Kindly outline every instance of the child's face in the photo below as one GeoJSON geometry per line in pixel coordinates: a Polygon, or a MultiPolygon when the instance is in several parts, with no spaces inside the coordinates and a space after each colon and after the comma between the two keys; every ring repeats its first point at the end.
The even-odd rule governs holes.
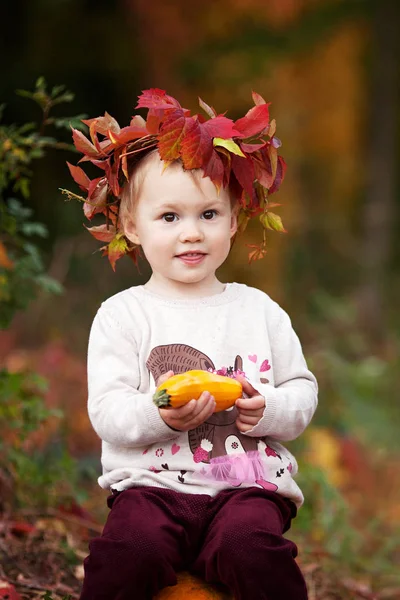
{"type": "Polygon", "coordinates": [[[206,292],[216,280],[215,271],[225,260],[230,250],[230,241],[237,228],[236,215],[232,212],[229,194],[222,188],[218,197],[214,184],[209,179],[183,170],[180,164],[172,164],[162,173],[164,164],[155,153],[146,166],[144,177],[136,202],[132,220],[125,228],[126,235],[136,244],[140,244],[153,272],[152,280],[156,280],[161,289],[181,289],[190,285],[191,291],[206,292]]]}

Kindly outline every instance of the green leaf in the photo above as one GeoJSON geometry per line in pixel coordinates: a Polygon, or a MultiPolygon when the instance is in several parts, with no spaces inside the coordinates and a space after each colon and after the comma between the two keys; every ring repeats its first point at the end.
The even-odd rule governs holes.
{"type": "Polygon", "coordinates": [[[44,224],[36,222],[27,222],[22,225],[21,230],[22,233],[27,236],[36,235],[43,238],[48,238],[48,232],[47,228],[44,224]]]}
{"type": "Polygon", "coordinates": [[[64,292],[63,286],[58,281],[51,277],[45,274],[40,274],[36,279],[37,282],[43,290],[49,293],[60,295],[64,292]]]}
{"type": "Polygon", "coordinates": [[[262,224],[266,229],[274,230],[280,232],[286,232],[284,227],[280,216],[268,211],[268,212],[263,214],[259,217],[262,224]]]}

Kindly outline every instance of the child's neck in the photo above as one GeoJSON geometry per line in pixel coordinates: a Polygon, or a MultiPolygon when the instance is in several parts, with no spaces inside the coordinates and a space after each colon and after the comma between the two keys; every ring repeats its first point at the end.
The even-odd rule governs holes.
{"type": "Polygon", "coordinates": [[[170,280],[162,280],[153,274],[144,286],[148,290],[164,297],[177,298],[197,298],[210,296],[222,293],[225,289],[226,285],[221,282],[215,277],[210,281],[194,283],[186,283],[170,280]]]}

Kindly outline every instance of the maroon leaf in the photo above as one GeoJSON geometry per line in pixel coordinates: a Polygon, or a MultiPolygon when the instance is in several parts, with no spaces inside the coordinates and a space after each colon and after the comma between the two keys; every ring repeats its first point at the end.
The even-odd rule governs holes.
{"type": "Polygon", "coordinates": [[[253,191],[254,174],[254,170],[253,161],[249,158],[242,158],[236,155],[232,155],[232,168],[236,178],[239,183],[248,194],[251,195],[253,191]]]}
{"type": "Polygon", "coordinates": [[[284,179],[286,171],[287,166],[283,158],[284,157],[278,156],[278,159],[276,175],[275,179],[270,189],[269,190],[269,194],[276,192],[279,188],[284,179]]]}
{"type": "Polygon", "coordinates": [[[259,143],[246,143],[242,142],[239,144],[242,151],[247,153],[250,154],[255,152],[265,147],[267,142],[261,140],[259,143]]]}
{"type": "Polygon", "coordinates": [[[210,160],[206,164],[204,168],[204,176],[208,176],[212,181],[219,191],[224,183],[224,165],[222,160],[218,153],[213,149],[210,160]]]}

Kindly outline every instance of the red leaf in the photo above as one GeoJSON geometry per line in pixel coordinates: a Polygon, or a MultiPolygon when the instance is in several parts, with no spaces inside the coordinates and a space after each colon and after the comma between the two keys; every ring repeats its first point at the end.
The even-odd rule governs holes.
{"type": "Polygon", "coordinates": [[[211,137],[218,137],[228,139],[235,137],[242,137],[242,134],[235,127],[234,122],[226,117],[220,115],[216,117],[208,120],[204,122],[203,126],[207,132],[211,137]]]}
{"type": "Polygon", "coordinates": [[[112,142],[115,146],[123,145],[133,140],[144,137],[144,136],[148,135],[147,127],[127,126],[121,130],[119,134],[110,133],[109,137],[112,142]]]}
{"type": "Polygon", "coordinates": [[[248,111],[245,116],[239,119],[235,123],[235,127],[242,135],[245,138],[260,134],[269,126],[269,112],[268,108],[269,104],[260,104],[262,105],[255,106],[248,111]]]}
{"type": "Polygon", "coordinates": [[[2,579],[0,579],[0,599],[17,600],[21,600],[21,596],[17,593],[16,588],[10,583],[2,579]]]}
{"type": "Polygon", "coordinates": [[[186,119],[186,123],[181,146],[181,155],[184,166],[187,169],[201,168],[207,163],[211,156],[213,150],[212,139],[211,137],[200,123],[192,117],[186,119]]]}
{"type": "Polygon", "coordinates": [[[107,229],[107,224],[102,224],[102,225],[91,227],[87,227],[84,225],[86,229],[90,232],[92,236],[101,241],[109,242],[115,238],[116,232],[115,226],[109,226],[107,229]]]}
{"type": "Polygon", "coordinates": [[[103,177],[92,180],[90,186],[89,185],[88,202],[84,202],[84,213],[86,217],[90,220],[95,214],[103,212],[106,206],[108,189],[107,181],[106,177],[103,177]]]}
{"type": "MultiPolygon", "coordinates": [[[[103,170],[105,170],[107,161],[109,159],[102,160],[90,159],[90,162],[103,170]]],[[[83,162],[81,159],[79,162],[83,162]]]]}
{"type": "Polygon", "coordinates": [[[84,171],[79,167],[73,165],[68,162],[67,163],[68,167],[70,171],[71,175],[76,183],[77,183],[82,190],[88,190],[91,181],[84,171]]]}
{"type": "Polygon", "coordinates": [[[268,189],[272,186],[274,179],[272,173],[271,164],[269,156],[266,152],[262,151],[255,156],[253,161],[255,172],[255,176],[259,182],[262,186],[268,189]]]}
{"type": "Polygon", "coordinates": [[[84,134],[77,129],[71,128],[73,133],[73,141],[76,148],[80,152],[86,155],[91,158],[99,158],[99,153],[96,149],[94,145],[90,142],[84,134]]]}
{"type": "Polygon", "coordinates": [[[112,167],[107,160],[105,171],[109,186],[111,191],[115,197],[118,197],[120,193],[120,188],[118,180],[118,173],[119,169],[120,155],[122,150],[115,150],[114,157],[114,161],[112,167]]]}
{"type": "Polygon", "coordinates": [[[178,108],[182,108],[178,101],[171,96],[167,95],[165,91],[157,88],[152,88],[147,90],[142,91],[142,94],[138,98],[138,103],[136,108],[152,108],[161,109],[178,108]]]}
{"type": "Polygon", "coordinates": [[[180,156],[181,143],[185,128],[186,121],[182,109],[178,109],[170,112],[168,116],[163,123],[158,138],[159,143],[158,145],[160,156],[162,160],[169,162],[176,159],[180,156]]]}
{"type": "Polygon", "coordinates": [[[260,143],[246,143],[242,142],[239,144],[242,151],[247,153],[250,154],[255,152],[266,146],[267,142],[263,141],[260,141],[260,143]]]}
{"type": "Polygon", "coordinates": [[[236,155],[232,155],[232,168],[236,178],[245,191],[251,196],[253,192],[254,172],[254,168],[253,161],[249,158],[242,158],[236,155]]]}
{"type": "Polygon", "coordinates": [[[10,530],[14,535],[19,536],[28,535],[38,530],[37,529],[34,525],[33,525],[25,521],[12,521],[10,524],[10,530]]]}
{"type": "Polygon", "coordinates": [[[147,116],[146,126],[149,133],[154,135],[158,133],[160,126],[164,116],[164,110],[150,109],[147,116]]]}
{"type": "Polygon", "coordinates": [[[210,160],[205,164],[204,169],[204,176],[208,176],[217,188],[218,192],[223,185],[224,181],[224,166],[223,161],[217,151],[213,150],[210,160]]]}
{"type": "Polygon", "coordinates": [[[279,188],[284,179],[286,171],[287,166],[283,158],[284,157],[278,156],[278,159],[276,175],[275,179],[270,189],[269,190],[269,194],[276,192],[279,188]]]}

